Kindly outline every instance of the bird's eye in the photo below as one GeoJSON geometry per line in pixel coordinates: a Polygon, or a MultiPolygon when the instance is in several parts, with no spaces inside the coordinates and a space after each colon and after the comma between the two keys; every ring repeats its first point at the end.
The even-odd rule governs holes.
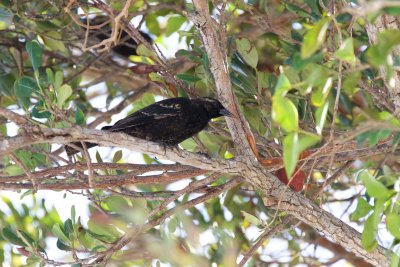
{"type": "Polygon", "coordinates": [[[177,109],[181,108],[181,105],[179,104],[175,104],[174,107],[175,108],[177,109]]]}

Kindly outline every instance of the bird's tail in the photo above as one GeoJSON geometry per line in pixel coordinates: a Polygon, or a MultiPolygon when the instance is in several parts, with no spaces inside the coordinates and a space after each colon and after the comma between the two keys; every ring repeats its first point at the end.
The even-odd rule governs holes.
{"type": "MultiPolygon", "coordinates": [[[[81,151],[71,146],[66,146],[65,149],[68,156],[71,156],[81,151]]],[[[93,143],[85,142],[87,149],[97,146],[99,144],[93,143]]],[[[74,142],[70,144],[72,144],[77,147],[82,149],[83,151],[83,147],[81,143],[82,142],[74,142]]],[[[113,127],[111,126],[105,126],[100,130],[104,130],[106,131],[113,127]]]]}
{"type": "MultiPolygon", "coordinates": [[[[71,146],[65,146],[65,149],[68,156],[71,156],[83,150],[83,146],[82,146],[81,142],[73,142],[71,144],[79,148],[81,148],[81,150],[79,150],[71,146]]],[[[97,144],[93,143],[85,142],[87,149],[97,146],[97,144]]]]}

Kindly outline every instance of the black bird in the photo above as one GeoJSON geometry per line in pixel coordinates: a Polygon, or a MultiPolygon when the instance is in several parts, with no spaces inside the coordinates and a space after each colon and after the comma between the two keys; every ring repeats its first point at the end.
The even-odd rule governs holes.
{"type": "MultiPolygon", "coordinates": [[[[136,50],[138,45],[135,40],[132,39],[126,31],[122,30],[120,34],[120,43],[112,48],[113,52],[117,55],[127,59],[130,55],[137,55],[136,50]]],[[[89,36],[95,36],[98,40],[102,41],[106,39],[110,38],[112,30],[110,25],[106,24],[100,29],[93,30],[89,30],[89,36]]],[[[89,19],[89,25],[92,26],[100,25],[107,21],[108,17],[99,15],[89,19]]],[[[142,37],[150,43],[154,40],[146,33],[142,31],[139,31],[142,37]]],[[[87,25],[87,18],[82,18],[81,20],[83,24],[87,25]]]]}
{"type": "MultiPolygon", "coordinates": [[[[205,98],[191,99],[179,97],[167,99],[157,102],[137,111],[125,118],[118,121],[112,126],[105,126],[101,130],[116,132],[122,132],[131,136],[159,143],[168,146],[174,146],[199,132],[205,128],[210,120],[222,116],[233,116],[219,101],[212,98],[205,98]]],[[[70,147],[66,147],[67,154],[72,155],[80,151],[70,147]]],[[[88,148],[98,145],[93,143],[86,143],[88,148]]],[[[82,148],[81,142],[75,142],[74,145],[82,148]]]]}

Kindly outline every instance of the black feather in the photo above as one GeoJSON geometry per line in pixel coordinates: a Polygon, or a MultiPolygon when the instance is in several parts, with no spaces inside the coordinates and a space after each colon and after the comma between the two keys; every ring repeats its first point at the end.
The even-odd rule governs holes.
{"type": "MultiPolygon", "coordinates": [[[[132,136],[170,146],[176,145],[199,132],[205,128],[211,119],[225,115],[230,116],[230,112],[223,107],[221,103],[217,100],[210,98],[189,99],[180,97],[163,100],[155,103],[135,112],[125,118],[118,121],[112,126],[105,126],[101,130],[116,132],[123,132],[132,136]]],[[[66,147],[67,153],[70,155],[77,153],[79,151],[71,147],[66,147]]],[[[75,142],[74,146],[82,147],[80,142],[75,142]]],[[[95,144],[87,143],[89,148],[95,146],[95,144]]]]}

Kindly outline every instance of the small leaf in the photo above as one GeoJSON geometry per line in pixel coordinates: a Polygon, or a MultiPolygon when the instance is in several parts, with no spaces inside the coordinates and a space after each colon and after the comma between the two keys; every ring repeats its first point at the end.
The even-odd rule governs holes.
{"type": "Polygon", "coordinates": [[[313,105],[317,107],[321,107],[325,102],[325,101],[329,94],[330,90],[332,86],[332,79],[333,78],[329,77],[324,84],[318,87],[318,90],[314,91],[313,92],[311,95],[311,102],[313,105]]]}
{"type": "Polygon", "coordinates": [[[278,81],[275,87],[275,91],[274,96],[278,96],[277,95],[281,96],[285,96],[288,91],[292,88],[292,86],[289,80],[286,76],[285,74],[281,74],[279,77],[278,81]]]}
{"type": "Polygon", "coordinates": [[[39,91],[36,83],[33,79],[29,77],[24,76],[14,82],[14,87],[16,95],[26,109],[30,104],[30,98],[33,92],[39,91]]]}
{"type": "Polygon", "coordinates": [[[329,19],[327,18],[323,18],[325,19],[322,19],[310,29],[307,32],[304,37],[303,43],[301,49],[301,57],[304,59],[309,57],[317,51],[321,46],[325,40],[326,31],[327,31],[329,24],[329,19]]]}
{"type": "Polygon", "coordinates": [[[59,239],[58,238],[56,245],[58,249],[65,251],[71,251],[72,249],[71,247],[65,244],[59,239]]]}
{"type": "Polygon", "coordinates": [[[64,243],[67,244],[71,243],[70,242],[69,238],[66,235],[59,224],[54,224],[52,228],[52,233],[64,243]]]}
{"type": "Polygon", "coordinates": [[[7,174],[11,176],[14,176],[23,174],[24,172],[21,167],[17,166],[19,165],[13,164],[15,165],[11,165],[4,168],[3,171],[7,174]]]}
{"type": "Polygon", "coordinates": [[[76,212],[75,205],[72,205],[71,208],[71,219],[73,224],[75,224],[76,218],[75,220],[76,216],[76,212]]]}
{"type": "Polygon", "coordinates": [[[321,139],[321,137],[312,133],[306,132],[308,133],[302,133],[299,137],[299,141],[297,145],[297,150],[298,154],[302,153],[302,152],[318,143],[321,139]]]}
{"type": "Polygon", "coordinates": [[[288,98],[275,95],[272,99],[272,119],[281,127],[287,132],[291,132],[297,130],[298,126],[298,112],[295,106],[288,98]]]}
{"type": "Polygon", "coordinates": [[[287,178],[288,177],[292,177],[291,176],[296,167],[299,155],[298,151],[296,146],[298,142],[298,134],[295,132],[293,132],[284,137],[283,142],[283,160],[287,178]]]}
{"type": "Polygon", "coordinates": [[[241,214],[244,218],[247,221],[256,226],[262,225],[262,221],[257,217],[249,213],[246,213],[248,212],[242,210],[241,213],[241,214]]]}
{"type": "Polygon", "coordinates": [[[78,107],[76,108],[75,117],[75,123],[78,125],[84,125],[85,123],[85,119],[83,111],[78,107]]]}
{"type": "Polygon", "coordinates": [[[286,172],[286,177],[291,177],[296,167],[300,154],[308,148],[314,145],[320,141],[321,137],[317,135],[310,133],[300,135],[296,132],[292,132],[286,136],[283,140],[283,159],[284,165],[286,172]]]}
{"type": "Polygon", "coordinates": [[[62,86],[57,89],[56,88],[57,96],[57,106],[60,108],[62,108],[63,105],[67,99],[71,96],[73,91],[72,90],[71,86],[70,86],[67,84],[63,84],[62,86]]]}
{"type": "Polygon", "coordinates": [[[60,88],[63,83],[63,73],[61,71],[57,71],[55,74],[54,83],[54,88],[56,91],[60,88]]]}
{"type": "Polygon", "coordinates": [[[9,241],[11,243],[15,245],[24,246],[24,247],[28,245],[19,237],[14,232],[8,225],[7,227],[3,228],[2,233],[3,237],[9,241]]]}
{"type": "Polygon", "coordinates": [[[54,84],[55,80],[54,75],[54,71],[53,73],[52,69],[48,68],[46,68],[46,73],[48,81],[49,82],[47,83],[54,84]]]}
{"type": "Polygon", "coordinates": [[[160,24],[159,24],[157,16],[153,13],[150,13],[146,15],[145,18],[146,25],[150,32],[155,35],[158,36],[160,35],[161,31],[160,24]]]}
{"type": "Polygon", "coordinates": [[[64,231],[67,236],[70,236],[70,234],[74,233],[74,228],[72,222],[72,220],[71,219],[67,219],[64,223],[64,231]]]}
{"type": "Polygon", "coordinates": [[[187,21],[185,17],[181,16],[172,16],[174,17],[170,17],[168,20],[166,28],[166,32],[165,33],[167,37],[176,32],[177,32],[182,25],[183,23],[187,21]]]}
{"type": "Polygon", "coordinates": [[[115,163],[116,163],[121,160],[123,155],[122,150],[117,150],[119,151],[115,152],[112,162],[115,163]]]}
{"type": "Polygon", "coordinates": [[[367,171],[363,171],[359,174],[359,178],[365,186],[368,194],[372,197],[379,199],[386,199],[389,193],[389,191],[381,182],[377,180],[367,171]]]}
{"type": "Polygon", "coordinates": [[[400,239],[400,215],[395,213],[391,213],[387,215],[386,216],[386,220],[387,228],[389,231],[395,238],[400,239]]]}
{"type": "Polygon", "coordinates": [[[377,243],[376,236],[377,229],[375,228],[373,223],[374,219],[374,214],[373,214],[369,216],[364,225],[364,229],[362,235],[362,244],[366,251],[371,251],[375,248],[377,247],[377,243]]]}
{"type": "Polygon", "coordinates": [[[96,153],[96,159],[98,163],[103,163],[102,157],[101,156],[97,150],[96,153]]]}
{"type": "Polygon", "coordinates": [[[326,103],[322,106],[317,108],[316,112],[315,110],[316,124],[316,132],[320,135],[322,134],[322,130],[323,130],[326,119],[328,113],[329,107],[329,102],[324,102],[326,103]]]}
{"type": "Polygon", "coordinates": [[[381,65],[388,64],[388,57],[393,48],[399,44],[400,44],[400,31],[397,29],[386,29],[386,30],[379,32],[377,36],[377,43],[369,48],[367,52],[367,58],[371,64],[377,67],[381,65]]]}
{"type": "Polygon", "coordinates": [[[364,198],[359,198],[357,204],[356,210],[352,213],[350,218],[352,222],[353,221],[357,221],[362,218],[366,216],[373,208],[364,198]]]}
{"type": "Polygon", "coordinates": [[[249,65],[255,69],[257,67],[258,59],[258,54],[256,48],[252,45],[248,39],[244,38],[241,38],[236,40],[236,44],[238,51],[238,52],[245,62],[249,65]]]}
{"type": "Polygon", "coordinates": [[[153,50],[148,49],[144,44],[141,44],[137,47],[136,52],[138,55],[147,57],[151,58],[153,58],[151,57],[156,58],[156,55],[153,50]]]}
{"type": "Polygon", "coordinates": [[[380,199],[375,202],[375,206],[374,211],[369,217],[366,221],[362,235],[362,239],[361,242],[364,248],[369,252],[373,250],[377,247],[377,240],[376,235],[377,237],[378,226],[381,220],[382,212],[383,214],[385,200],[380,199]]]}
{"type": "Polygon", "coordinates": [[[400,255],[399,257],[400,253],[399,249],[398,247],[397,251],[393,252],[391,257],[390,266],[391,267],[398,267],[400,264],[400,255]]]}
{"type": "Polygon", "coordinates": [[[35,105],[32,110],[32,116],[36,118],[49,118],[51,117],[51,113],[46,110],[44,106],[44,102],[41,100],[35,104],[35,105]]]}
{"type": "Polygon", "coordinates": [[[342,44],[335,54],[337,58],[347,62],[354,66],[356,62],[356,60],[354,52],[353,39],[351,38],[347,38],[342,44]]]}
{"type": "Polygon", "coordinates": [[[32,64],[32,68],[33,67],[35,71],[39,71],[38,70],[42,63],[42,48],[40,44],[35,40],[31,41],[26,43],[26,49],[32,64]]]}

